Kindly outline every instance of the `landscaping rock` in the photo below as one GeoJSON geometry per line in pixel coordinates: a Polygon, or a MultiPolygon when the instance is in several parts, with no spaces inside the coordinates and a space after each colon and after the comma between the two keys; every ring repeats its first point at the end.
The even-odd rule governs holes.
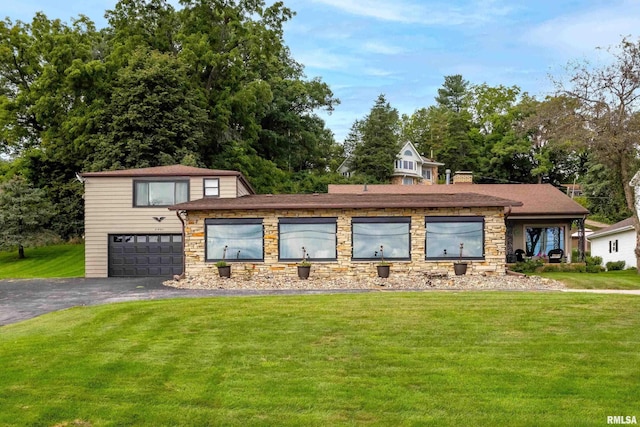
{"type": "Polygon", "coordinates": [[[412,290],[440,289],[453,290],[557,290],[566,288],[561,282],[535,276],[513,276],[507,275],[495,276],[454,276],[440,275],[436,276],[425,274],[403,275],[396,274],[387,279],[370,277],[360,278],[338,277],[332,279],[320,278],[299,279],[290,277],[274,276],[254,277],[250,279],[210,277],[187,277],[177,281],[165,281],[166,286],[185,289],[264,290],[361,290],[365,289],[412,290]]]}

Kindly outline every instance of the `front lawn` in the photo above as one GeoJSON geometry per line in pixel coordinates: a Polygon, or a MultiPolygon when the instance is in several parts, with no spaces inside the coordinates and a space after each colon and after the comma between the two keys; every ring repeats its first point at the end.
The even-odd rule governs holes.
{"type": "Polygon", "coordinates": [[[540,273],[533,274],[560,281],[564,283],[568,288],[579,289],[640,289],[640,277],[635,270],[625,270],[621,271],[612,271],[597,273],[552,272],[540,273]]]}
{"type": "Polygon", "coordinates": [[[639,415],[640,377],[640,298],[635,296],[552,293],[482,292],[379,293],[357,294],[169,300],[128,303],[70,309],[0,328],[0,425],[230,425],[383,425],[493,426],[500,425],[602,426],[610,415],[639,415]]]}
{"type": "Polygon", "coordinates": [[[56,245],[34,248],[25,248],[26,259],[19,259],[17,250],[9,252],[0,252],[0,279],[52,278],[79,277],[84,276],[84,244],[65,244],[63,245],[56,245]]]}

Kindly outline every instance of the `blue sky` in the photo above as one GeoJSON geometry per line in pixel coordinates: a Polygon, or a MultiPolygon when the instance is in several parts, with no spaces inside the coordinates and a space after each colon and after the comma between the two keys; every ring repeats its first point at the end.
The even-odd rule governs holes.
{"type": "MultiPolygon", "coordinates": [[[[355,120],[362,118],[368,113],[378,95],[383,92],[391,104],[403,114],[410,114],[417,109],[431,105],[445,75],[460,74],[473,84],[516,85],[533,95],[544,98],[553,88],[547,75],[561,76],[568,61],[585,59],[595,61],[601,56],[595,48],[616,45],[624,35],[637,39],[640,26],[640,2],[636,0],[549,0],[527,1],[491,0],[284,0],[285,5],[298,13],[285,27],[285,39],[295,59],[305,65],[307,77],[321,77],[342,102],[331,115],[321,114],[338,141],[342,140],[355,120]]],[[[16,20],[30,20],[35,12],[41,10],[50,18],[59,18],[65,21],[80,14],[86,14],[100,26],[104,24],[103,12],[116,4],[115,0],[0,0],[0,15],[16,20]]]]}

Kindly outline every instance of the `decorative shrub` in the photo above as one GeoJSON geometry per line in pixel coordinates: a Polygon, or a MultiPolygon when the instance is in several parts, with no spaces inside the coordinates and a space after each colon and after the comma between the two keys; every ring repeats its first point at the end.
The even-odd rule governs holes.
{"type": "Polygon", "coordinates": [[[536,260],[524,260],[526,261],[516,263],[514,266],[510,267],[510,270],[517,272],[526,273],[531,273],[536,271],[536,270],[544,265],[544,261],[538,259],[536,260]]]}
{"type": "Polygon", "coordinates": [[[589,273],[599,273],[606,270],[605,269],[605,268],[599,265],[587,265],[586,268],[586,272],[589,273]]]}
{"type": "Polygon", "coordinates": [[[607,262],[606,264],[606,268],[608,271],[623,270],[624,270],[625,265],[625,261],[617,261],[615,262],[607,262]]]}
{"type": "Polygon", "coordinates": [[[564,263],[560,264],[546,264],[535,271],[538,272],[571,272],[582,273],[586,272],[586,268],[584,264],[580,263],[575,263],[569,264],[564,263]]]}
{"type": "Polygon", "coordinates": [[[602,257],[596,256],[586,256],[585,258],[585,262],[587,266],[587,267],[592,266],[601,266],[603,261],[602,257]]]}

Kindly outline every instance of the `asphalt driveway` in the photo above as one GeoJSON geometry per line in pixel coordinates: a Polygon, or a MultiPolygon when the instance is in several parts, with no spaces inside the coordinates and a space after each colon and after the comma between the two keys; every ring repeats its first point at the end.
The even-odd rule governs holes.
{"type": "MultiPolygon", "coordinates": [[[[95,279],[73,278],[71,279],[30,279],[0,280],[0,326],[32,318],[47,313],[76,306],[95,305],[126,301],[192,297],[270,295],[327,293],[327,291],[315,291],[311,290],[301,291],[292,290],[282,291],[274,290],[270,291],[234,290],[197,290],[179,289],[165,286],[161,283],[166,279],[156,278],[113,278],[95,279]]],[[[335,292],[348,293],[362,292],[345,290],[335,292]]]]}

